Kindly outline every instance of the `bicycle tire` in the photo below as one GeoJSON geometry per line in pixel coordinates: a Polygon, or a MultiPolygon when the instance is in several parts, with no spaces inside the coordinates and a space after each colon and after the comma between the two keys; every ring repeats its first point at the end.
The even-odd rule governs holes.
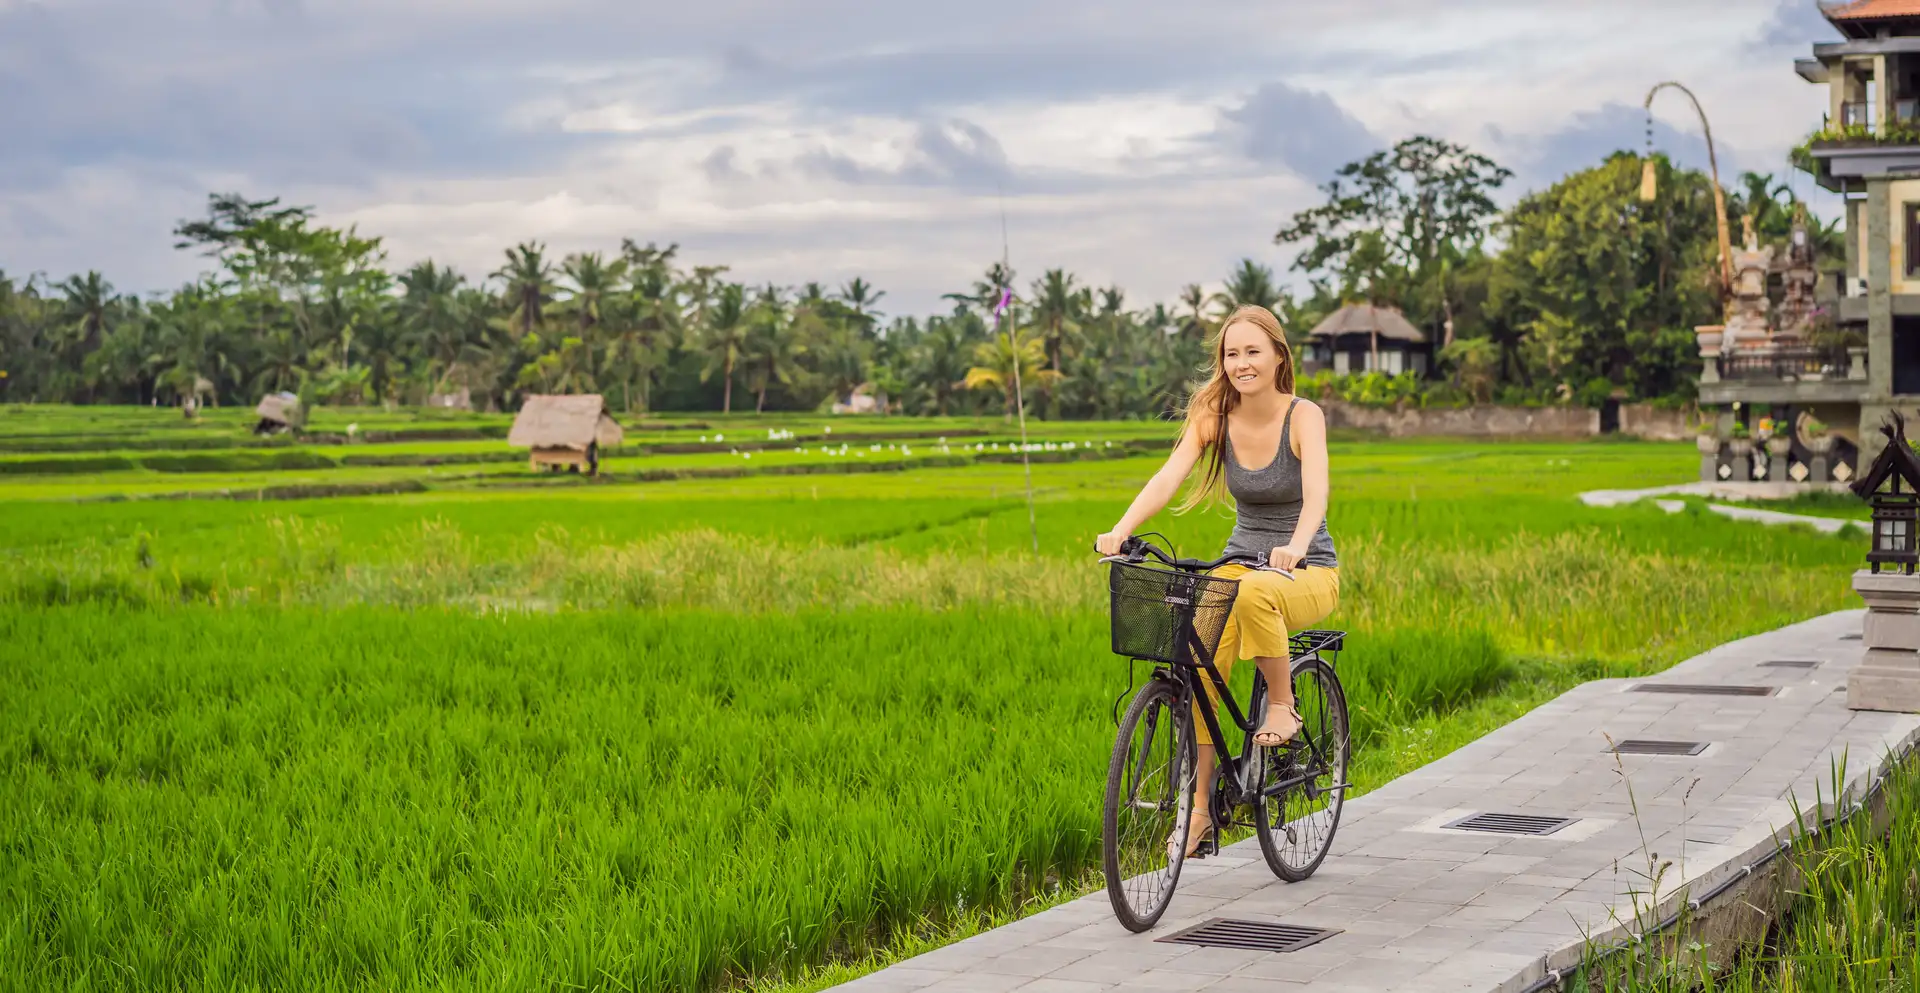
{"type": "Polygon", "coordinates": [[[1135,697],[1119,726],[1110,764],[1103,808],[1102,857],[1108,892],[1116,917],[1129,931],[1142,932],[1154,926],[1170,904],[1185,857],[1196,749],[1191,706],[1182,690],[1167,678],[1153,678],[1135,697]],[[1170,803],[1173,818],[1122,816],[1143,808],[1137,799],[1142,772],[1154,773],[1162,761],[1154,756],[1155,745],[1162,740],[1171,746],[1164,758],[1165,784],[1148,786],[1155,813],[1166,813],[1170,803]],[[1136,755],[1134,739],[1144,720],[1149,736],[1141,753],[1136,755]]]}
{"type": "MultiPolygon", "coordinates": [[[[1256,833],[1264,857],[1275,876],[1292,883],[1309,878],[1324,861],[1337,831],[1345,794],[1345,785],[1351,758],[1350,724],[1344,689],[1331,667],[1316,655],[1294,661],[1291,670],[1296,702],[1303,719],[1303,729],[1289,745],[1264,750],[1261,783],[1262,788],[1307,770],[1314,778],[1289,788],[1277,797],[1256,799],[1253,804],[1256,833]],[[1312,805],[1323,800],[1326,806],[1314,810],[1312,805]],[[1299,768],[1303,758],[1308,765],[1304,771],[1299,768]],[[1303,694],[1303,676],[1309,690],[1303,694]]],[[[1256,691],[1256,705],[1264,705],[1263,693],[1256,691]]]]}

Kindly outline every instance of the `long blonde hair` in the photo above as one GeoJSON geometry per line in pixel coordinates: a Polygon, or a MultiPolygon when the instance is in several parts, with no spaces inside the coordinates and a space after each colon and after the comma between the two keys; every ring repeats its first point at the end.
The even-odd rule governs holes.
{"type": "Polygon", "coordinates": [[[1176,509],[1176,513],[1184,513],[1204,503],[1224,502],[1226,494],[1224,474],[1224,445],[1227,415],[1240,404],[1240,393],[1228,380],[1225,370],[1225,333],[1237,323],[1249,323],[1263,331],[1274,346],[1278,359],[1275,377],[1276,392],[1291,394],[1296,389],[1293,356],[1280,321],[1268,308],[1257,305],[1245,305],[1238,308],[1222,322],[1213,342],[1213,366],[1208,380],[1193,393],[1184,409],[1185,431],[1192,431],[1203,440],[1202,456],[1207,467],[1199,485],[1192,487],[1176,509]],[[1213,428],[1211,439],[1207,437],[1207,427],[1213,428]]]}

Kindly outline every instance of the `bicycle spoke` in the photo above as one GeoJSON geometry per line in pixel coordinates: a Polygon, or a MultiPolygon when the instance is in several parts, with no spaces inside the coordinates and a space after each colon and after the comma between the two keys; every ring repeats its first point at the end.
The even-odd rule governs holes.
{"type": "Polygon", "coordinates": [[[1274,753],[1279,759],[1263,783],[1255,815],[1262,847],[1271,868],[1284,879],[1303,879],[1318,867],[1331,843],[1344,799],[1348,748],[1345,705],[1336,679],[1325,665],[1315,660],[1301,663],[1294,671],[1294,702],[1302,717],[1302,731],[1290,744],[1274,753]]]}
{"type": "Polygon", "coordinates": [[[1103,845],[1110,898],[1123,924],[1136,931],[1152,925],[1170,900],[1181,860],[1179,846],[1184,845],[1193,774],[1190,732],[1178,712],[1181,695],[1170,686],[1156,684],[1144,689],[1123,721],[1110,771],[1103,845]]]}

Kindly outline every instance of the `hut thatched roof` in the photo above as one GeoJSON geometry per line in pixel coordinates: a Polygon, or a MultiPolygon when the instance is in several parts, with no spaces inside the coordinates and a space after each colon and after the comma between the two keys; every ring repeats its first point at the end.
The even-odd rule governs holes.
{"type": "Polygon", "coordinates": [[[582,395],[533,395],[527,397],[508,435],[509,446],[528,448],[569,448],[583,450],[596,440],[601,448],[619,445],[625,436],[622,428],[605,412],[603,396],[595,394],[582,395]]]}
{"type": "Polygon", "coordinates": [[[262,419],[283,424],[291,424],[290,414],[298,405],[298,398],[293,394],[284,392],[276,394],[269,394],[263,397],[256,408],[256,415],[262,419]]]}
{"type": "Polygon", "coordinates": [[[1377,333],[1380,337],[1416,342],[1426,342],[1426,336],[1396,309],[1365,304],[1351,304],[1341,308],[1329,316],[1312,330],[1311,336],[1317,338],[1351,334],[1377,333]]]}

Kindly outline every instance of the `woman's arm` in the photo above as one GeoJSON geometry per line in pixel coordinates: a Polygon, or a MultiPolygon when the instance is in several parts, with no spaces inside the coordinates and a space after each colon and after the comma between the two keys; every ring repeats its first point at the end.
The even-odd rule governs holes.
{"type": "Polygon", "coordinates": [[[1204,444],[1197,427],[1189,426],[1164,465],[1145,485],[1112,530],[1096,538],[1096,550],[1102,555],[1114,555],[1119,553],[1121,543],[1138,527],[1163,509],[1176,494],[1198,460],[1204,444]]]}
{"type": "Polygon", "coordinates": [[[1275,549],[1270,562],[1277,568],[1292,570],[1305,556],[1312,539],[1325,520],[1329,499],[1329,476],[1325,418],[1323,410],[1310,401],[1303,400],[1296,410],[1293,422],[1293,436],[1299,443],[1298,455],[1301,460],[1303,503],[1293,536],[1288,545],[1275,549]]]}

